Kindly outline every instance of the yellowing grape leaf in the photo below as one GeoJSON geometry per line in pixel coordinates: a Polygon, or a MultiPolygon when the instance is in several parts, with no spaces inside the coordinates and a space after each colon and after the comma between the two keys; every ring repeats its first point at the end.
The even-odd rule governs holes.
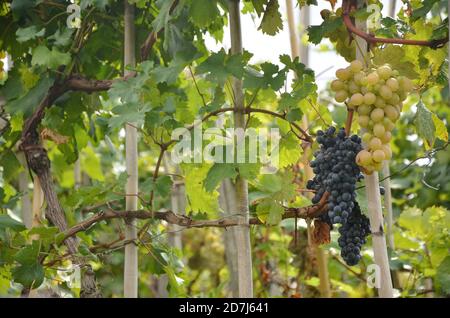
{"type": "Polygon", "coordinates": [[[433,114],[432,117],[433,122],[436,130],[435,132],[435,136],[440,139],[444,141],[448,141],[449,136],[448,133],[446,126],[444,123],[437,115],[433,114]]]}
{"type": "Polygon", "coordinates": [[[270,0],[266,7],[260,26],[257,30],[262,30],[263,33],[268,34],[273,36],[281,30],[283,29],[283,23],[279,9],[279,5],[277,0],[270,0]]]}
{"type": "Polygon", "coordinates": [[[204,186],[204,181],[211,167],[211,164],[204,164],[200,165],[196,164],[182,164],[181,167],[185,174],[185,178],[187,202],[187,211],[192,211],[196,212],[209,213],[213,214],[219,211],[218,204],[218,191],[207,192],[204,186]]]}
{"type": "Polygon", "coordinates": [[[436,129],[434,125],[432,117],[433,113],[426,108],[426,107],[421,100],[417,105],[417,112],[414,121],[417,133],[424,141],[425,149],[429,149],[433,146],[435,138],[435,131],[436,129]]]}
{"type": "Polygon", "coordinates": [[[397,70],[400,74],[406,76],[411,79],[414,79],[418,77],[418,73],[413,69],[415,68],[413,63],[407,59],[405,59],[405,51],[403,47],[396,45],[388,45],[384,48],[378,48],[374,49],[374,54],[373,63],[378,66],[382,65],[387,64],[391,65],[393,69],[397,70]]]}

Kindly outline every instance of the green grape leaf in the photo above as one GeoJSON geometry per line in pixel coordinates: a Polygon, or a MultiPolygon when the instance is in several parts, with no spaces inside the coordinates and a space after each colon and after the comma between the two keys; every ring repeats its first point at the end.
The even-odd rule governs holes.
{"type": "Polygon", "coordinates": [[[180,63],[174,63],[174,61],[172,61],[167,67],[165,66],[156,66],[153,72],[154,77],[157,83],[164,83],[171,84],[175,83],[179,75],[183,70],[186,66],[180,63]]]}
{"type": "Polygon", "coordinates": [[[295,108],[290,110],[289,110],[287,114],[286,113],[286,118],[289,122],[293,122],[298,121],[301,119],[303,114],[300,108],[295,108]]]}
{"type": "Polygon", "coordinates": [[[433,146],[435,138],[435,133],[436,129],[433,120],[433,113],[427,109],[421,100],[417,105],[417,112],[414,121],[417,133],[424,141],[425,149],[429,149],[433,146]]]}
{"type": "Polygon", "coordinates": [[[404,210],[400,215],[398,219],[398,224],[402,227],[410,231],[416,235],[421,238],[425,238],[427,231],[427,224],[424,222],[423,213],[421,210],[415,207],[411,207],[404,210]]]}
{"type": "Polygon", "coordinates": [[[260,163],[238,163],[237,166],[239,173],[240,176],[245,179],[249,181],[255,180],[259,174],[260,173],[261,165],[260,163]]]}
{"type": "Polygon", "coordinates": [[[196,73],[199,74],[208,73],[207,79],[214,81],[218,81],[219,85],[223,85],[228,77],[229,76],[233,76],[237,78],[241,78],[244,72],[244,65],[243,55],[238,54],[236,55],[227,55],[223,49],[216,53],[212,53],[209,57],[196,68],[196,73]]]}
{"type": "Polygon", "coordinates": [[[302,153],[302,149],[299,142],[298,138],[290,131],[288,134],[282,137],[279,143],[279,168],[284,168],[290,165],[294,164],[298,162],[302,153]]]}
{"type": "Polygon", "coordinates": [[[252,69],[247,70],[244,74],[244,88],[253,89],[265,89],[270,87],[274,90],[277,91],[283,87],[284,82],[286,78],[286,72],[284,69],[280,70],[278,66],[269,62],[265,62],[260,65],[263,74],[256,72],[252,69]]]}
{"type": "Polygon", "coordinates": [[[101,164],[100,159],[92,147],[86,147],[83,151],[81,157],[81,164],[82,170],[87,173],[89,177],[95,180],[101,181],[105,181],[104,177],[101,164]]]}
{"type": "Polygon", "coordinates": [[[38,31],[37,26],[34,25],[26,28],[19,28],[16,32],[17,41],[20,42],[26,42],[26,41],[35,39],[35,38],[43,36],[45,33],[45,28],[42,28],[42,29],[38,31]]]}
{"type": "Polygon", "coordinates": [[[114,128],[122,127],[125,123],[130,122],[128,123],[133,123],[138,126],[140,126],[144,123],[146,115],[151,109],[149,103],[140,103],[134,102],[132,103],[128,103],[117,106],[112,109],[112,110],[115,115],[109,119],[109,127],[114,128]]]}
{"type": "Polygon", "coordinates": [[[33,50],[33,55],[31,63],[33,65],[40,65],[45,66],[51,69],[56,69],[60,66],[69,64],[71,58],[69,53],[65,53],[61,52],[54,46],[51,51],[44,45],[40,45],[33,50]]]}
{"type": "Polygon", "coordinates": [[[437,286],[438,289],[442,290],[443,293],[447,295],[450,294],[450,256],[447,256],[440,264],[437,269],[435,279],[437,286]]]}
{"type": "Polygon", "coordinates": [[[71,37],[74,31],[73,32],[74,29],[65,28],[62,31],[59,29],[52,35],[48,37],[48,40],[53,40],[54,42],[53,43],[55,46],[62,47],[66,46],[72,42],[71,37]]]}
{"type": "Polygon", "coordinates": [[[216,189],[219,185],[225,178],[229,178],[234,179],[238,174],[237,168],[235,164],[229,163],[214,163],[208,172],[206,177],[204,181],[204,186],[207,192],[211,192],[216,189]]]}
{"type": "Polygon", "coordinates": [[[59,232],[59,229],[53,226],[51,227],[40,226],[38,227],[34,227],[28,232],[28,236],[35,235],[39,235],[39,239],[42,240],[47,240],[52,239],[52,241],[59,232]]]}
{"type": "Polygon", "coordinates": [[[105,10],[106,5],[108,5],[110,0],[81,0],[80,3],[80,8],[83,10],[89,7],[90,6],[94,6],[99,9],[101,10],[105,10]]]}
{"type": "Polygon", "coordinates": [[[217,4],[217,0],[193,0],[189,9],[190,17],[193,23],[197,26],[201,28],[207,27],[218,17],[220,13],[217,4]]]}
{"type": "Polygon", "coordinates": [[[337,30],[343,23],[342,18],[338,18],[332,19],[328,19],[324,21],[323,21],[321,25],[315,25],[308,27],[307,31],[308,35],[309,41],[314,44],[319,44],[326,35],[337,30]]]}
{"type": "Polygon", "coordinates": [[[20,265],[14,268],[12,272],[13,277],[15,282],[19,283],[28,288],[32,287],[35,288],[39,287],[43,283],[44,277],[44,267],[37,262],[34,263],[29,265],[20,265]]]}
{"type": "Polygon", "coordinates": [[[155,32],[158,32],[167,25],[171,17],[170,12],[170,8],[172,7],[173,3],[176,0],[165,0],[161,1],[162,0],[158,1],[157,2],[158,7],[160,7],[159,13],[156,17],[152,23],[153,28],[155,32]]]}
{"type": "Polygon", "coordinates": [[[8,215],[4,214],[1,214],[0,217],[0,229],[10,228],[11,229],[14,231],[19,232],[25,230],[26,228],[23,224],[13,219],[8,215]]]}
{"type": "Polygon", "coordinates": [[[23,247],[15,254],[14,259],[19,263],[23,265],[31,265],[35,263],[38,259],[38,258],[40,251],[40,243],[36,240],[35,239],[31,245],[27,245],[23,247]]]}
{"type": "Polygon", "coordinates": [[[282,221],[282,216],[284,212],[283,206],[279,203],[270,198],[267,198],[262,200],[257,204],[256,213],[259,219],[269,225],[273,225],[277,224],[282,221]]]}
{"type": "Polygon", "coordinates": [[[263,33],[273,36],[283,29],[283,23],[281,15],[279,11],[279,5],[277,0],[270,0],[265,9],[263,17],[260,25],[258,30],[262,30],[263,33]]]}
{"type": "Polygon", "coordinates": [[[54,79],[48,76],[42,76],[38,83],[24,95],[18,98],[7,103],[5,108],[9,112],[13,114],[20,112],[24,113],[26,115],[30,114],[35,107],[39,104],[46,94],[51,86],[53,85],[54,79]]]}
{"type": "Polygon", "coordinates": [[[156,194],[162,197],[167,197],[170,193],[172,186],[173,183],[171,177],[167,175],[163,176],[158,177],[155,183],[154,189],[156,194]]]}
{"type": "Polygon", "coordinates": [[[4,152],[0,154],[0,164],[3,168],[3,177],[5,181],[9,181],[15,178],[23,169],[22,165],[21,165],[13,151],[12,151],[8,149],[2,151],[4,152]]]}
{"type": "Polygon", "coordinates": [[[435,4],[439,2],[441,0],[425,0],[423,1],[422,2],[422,6],[418,8],[413,10],[411,17],[415,20],[421,18],[425,18],[425,17],[435,4]]]}
{"type": "Polygon", "coordinates": [[[292,108],[297,107],[298,103],[298,100],[291,95],[292,94],[285,92],[287,93],[283,93],[280,95],[280,99],[278,102],[278,110],[282,111],[286,111],[292,108]]]}

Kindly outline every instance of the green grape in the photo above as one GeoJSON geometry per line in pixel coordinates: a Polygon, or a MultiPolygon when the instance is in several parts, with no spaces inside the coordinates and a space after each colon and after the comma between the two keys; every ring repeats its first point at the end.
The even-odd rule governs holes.
{"type": "Polygon", "coordinates": [[[379,77],[377,73],[375,72],[371,72],[373,73],[368,74],[366,78],[367,78],[367,83],[370,85],[376,85],[378,83],[379,79],[379,77]]]}
{"type": "Polygon", "coordinates": [[[382,148],[382,143],[380,139],[376,137],[375,137],[371,139],[369,143],[369,148],[372,150],[377,150],[382,148]]]}
{"type": "Polygon", "coordinates": [[[409,78],[402,76],[400,77],[399,78],[399,82],[401,89],[407,93],[412,91],[413,89],[413,85],[412,81],[409,78]]]}
{"type": "Polygon", "coordinates": [[[373,127],[373,132],[375,136],[381,139],[384,136],[385,132],[385,127],[380,123],[376,123],[373,127]]]}
{"type": "Polygon", "coordinates": [[[367,132],[363,134],[362,139],[363,143],[367,143],[366,144],[373,138],[373,135],[368,132],[367,132]]]}
{"type": "Polygon", "coordinates": [[[354,106],[358,106],[362,104],[364,100],[363,95],[359,93],[356,93],[351,96],[349,103],[349,105],[354,106]]]}
{"type": "Polygon", "coordinates": [[[388,146],[390,145],[384,145],[383,144],[382,149],[385,154],[385,160],[390,160],[392,157],[392,151],[390,147],[388,146]]]}
{"type": "Polygon", "coordinates": [[[368,105],[364,104],[360,105],[357,109],[358,114],[361,115],[369,115],[372,110],[372,107],[368,105]]]}
{"type": "Polygon", "coordinates": [[[376,108],[371,112],[370,117],[374,122],[378,122],[382,121],[384,117],[384,113],[383,109],[379,108],[376,108]]]}
{"type": "Polygon", "coordinates": [[[406,101],[407,95],[404,91],[399,91],[398,94],[401,102],[402,100],[402,103],[405,99],[406,101]]]}
{"type": "Polygon", "coordinates": [[[370,120],[368,116],[358,116],[358,121],[359,125],[363,128],[367,128],[369,124],[369,120],[370,120]]]}
{"type": "Polygon", "coordinates": [[[392,97],[389,101],[389,103],[395,105],[399,103],[400,102],[400,98],[398,94],[394,93],[393,92],[392,97]]]}
{"type": "Polygon", "coordinates": [[[361,77],[360,84],[361,86],[366,87],[368,85],[368,81],[366,76],[365,75],[362,79],[361,77]]]}
{"type": "Polygon", "coordinates": [[[332,90],[336,92],[340,90],[346,89],[345,88],[345,83],[339,80],[333,80],[330,85],[332,90]]]}
{"type": "Polygon", "coordinates": [[[365,76],[363,72],[359,72],[355,74],[354,73],[353,79],[356,84],[361,85],[361,82],[362,80],[365,76]]]}
{"type": "Polygon", "coordinates": [[[387,65],[384,65],[377,68],[377,72],[380,77],[380,78],[385,80],[389,78],[391,76],[392,72],[391,68],[387,65]]]}
{"type": "Polygon", "coordinates": [[[379,108],[383,108],[387,105],[386,104],[383,98],[379,97],[377,97],[375,103],[374,102],[375,107],[379,108]]]}
{"type": "Polygon", "coordinates": [[[351,62],[349,68],[350,66],[350,70],[354,73],[357,73],[361,71],[363,68],[363,63],[361,61],[357,60],[351,62]]]}
{"type": "Polygon", "coordinates": [[[374,162],[379,163],[385,160],[385,154],[383,150],[379,149],[377,150],[375,150],[372,154],[372,158],[374,162]]]}
{"type": "Polygon", "coordinates": [[[361,86],[360,88],[360,92],[363,94],[365,94],[369,92],[369,91],[368,87],[364,86],[361,86]]]}
{"type": "Polygon", "coordinates": [[[371,164],[372,164],[372,156],[370,152],[366,150],[362,150],[357,154],[356,159],[356,163],[361,166],[367,166],[371,164]]]}
{"type": "Polygon", "coordinates": [[[350,81],[348,84],[348,89],[349,93],[353,94],[358,93],[360,89],[359,90],[359,86],[353,81],[350,81]]]}
{"type": "Polygon", "coordinates": [[[378,84],[376,84],[373,86],[373,90],[374,92],[378,92],[380,89],[381,85],[377,83],[378,84]]]}
{"type": "Polygon", "coordinates": [[[345,101],[348,97],[348,95],[346,91],[345,90],[341,90],[337,92],[336,91],[335,100],[340,103],[341,103],[345,101]]]}
{"type": "Polygon", "coordinates": [[[384,85],[382,85],[379,90],[379,93],[382,98],[386,100],[390,100],[392,97],[392,92],[388,86],[384,85]]]}
{"type": "Polygon", "coordinates": [[[370,92],[368,92],[364,94],[364,103],[368,105],[373,105],[375,103],[376,99],[376,95],[370,92]]]}
{"type": "Polygon", "coordinates": [[[391,131],[395,128],[395,124],[388,118],[386,116],[383,120],[383,124],[385,128],[386,131],[391,131]]]}
{"type": "Polygon", "coordinates": [[[374,162],[372,166],[374,171],[380,171],[382,168],[382,162],[374,162]]]}
{"type": "MultiPolygon", "coordinates": [[[[384,144],[385,144],[389,143],[392,137],[392,135],[390,131],[385,131],[385,133],[380,138],[383,143],[384,144]]],[[[383,127],[384,129],[384,126],[383,127]]]]}
{"type": "Polygon", "coordinates": [[[391,90],[393,92],[397,91],[399,88],[399,81],[398,83],[397,79],[393,78],[389,78],[386,82],[386,84],[391,90]]]}
{"type": "Polygon", "coordinates": [[[350,70],[346,69],[338,69],[336,72],[336,77],[341,80],[344,81],[348,80],[350,78],[351,74],[350,70]]]}
{"type": "Polygon", "coordinates": [[[385,114],[387,118],[394,122],[398,119],[399,115],[399,113],[397,109],[393,106],[391,105],[387,105],[384,109],[385,114]]]}

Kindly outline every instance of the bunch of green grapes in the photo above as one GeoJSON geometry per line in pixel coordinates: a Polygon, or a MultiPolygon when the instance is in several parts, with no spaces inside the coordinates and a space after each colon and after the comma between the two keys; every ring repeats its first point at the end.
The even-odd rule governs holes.
{"type": "Polygon", "coordinates": [[[357,120],[363,132],[362,139],[365,148],[357,154],[356,160],[357,164],[362,167],[365,172],[369,174],[375,171],[381,170],[382,162],[391,158],[392,154],[389,144],[392,137],[392,131],[395,127],[395,122],[399,119],[403,104],[409,92],[413,91],[413,85],[411,80],[404,76],[400,76],[398,71],[394,70],[388,65],[383,65],[376,68],[369,68],[365,69],[361,61],[356,60],[351,62],[347,68],[336,70],[336,77],[338,78],[331,83],[331,89],[336,92],[335,96],[335,100],[340,103],[345,102],[348,108],[356,110],[357,116],[357,120]]]}
{"type": "Polygon", "coordinates": [[[6,56],[5,52],[4,51],[0,51],[0,80],[2,80],[4,78],[5,74],[5,70],[3,69],[4,65],[3,61],[2,61],[6,56]]]}

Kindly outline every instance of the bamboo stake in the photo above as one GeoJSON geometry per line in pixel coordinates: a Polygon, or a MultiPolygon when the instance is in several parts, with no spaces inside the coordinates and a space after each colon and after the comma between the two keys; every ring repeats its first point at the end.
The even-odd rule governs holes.
{"type": "MultiPolygon", "coordinates": [[[[236,179],[235,188],[238,218],[241,225],[236,228],[236,239],[239,286],[239,297],[244,298],[249,298],[253,296],[252,264],[252,260],[250,238],[249,215],[248,198],[248,185],[246,180],[239,176],[236,179]]],[[[230,34],[231,40],[231,54],[242,54],[243,50],[240,15],[240,0],[229,0],[229,7],[230,34]]],[[[234,125],[236,129],[245,129],[245,110],[243,88],[242,80],[233,79],[233,88],[235,99],[234,125]]],[[[238,142],[246,142],[243,140],[238,140],[238,142]]]]}
{"type": "MultiPolygon", "coordinates": [[[[126,137],[126,168],[128,176],[126,187],[126,209],[133,211],[138,209],[138,200],[137,196],[138,192],[137,137],[137,132],[136,125],[125,123],[126,137]]],[[[124,281],[124,297],[129,298],[137,298],[138,294],[138,247],[134,244],[127,244],[125,248],[124,281]]],[[[128,3],[128,0],[124,0],[124,67],[128,66],[135,67],[135,39],[134,16],[134,6],[128,3]]],[[[125,240],[133,240],[137,238],[136,219],[126,219],[125,236],[125,240]]],[[[124,68],[124,76],[130,75],[132,73],[124,68]]]]}
{"type": "Polygon", "coordinates": [[[390,17],[395,17],[396,9],[396,0],[390,0],[389,3],[389,13],[390,17]]]}
{"type": "MultiPolygon", "coordinates": [[[[227,265],[229,272],[229,283],[228,287],[232,298],[238,297],[239,293],[238,282],[237,256],[236,237],[236,233],[235,228],[230,228],[223,232],[224,239],[225,251],[227,265]]],[[[230,179],[225,179],[222,183],[219,190],[219,204],[221,208],[224,212],[224,217],[234,214],[237,209],[236,206],[236,202],[235,191],[232,183],[230,179]]]]}
{"type": "MultiPolygon", "coordinates": [[[[293,5],[292,0],[286,0],[287,19],[290,37],[291,54],[292,58],[299,57],[301,62],[307,66],[309,62],[309,51],[308,46],[303,45],[299,40],[301,35],[309,24],[310,19],[309,16],[309,6],[304,6],[300,11],[301,30],[300,35],[297,35],[295,24],[293,5]]],[[[318,271],[320,282],[319,289],[322,298],[330,298],[331,296],[327,263],[327,254],[320,246],[316,246],[313,244],[309,244],[316,258],[318,265],[318,271]]],[[[312,179],[314,175],[311,167],[309,166],[308,161],[307,150],[311,147],[305,147],[305,155],[301,158],[304,165],[305,180],[309,180],[312,179]]],[[[306,115],[304,115],[302,125],[304,130],[306,130],[308,126],[308,119],[306,115]]],[[[310,234],[311,230],[308,222],[308,238],[310,234]]],[[[312,197],[311,193],[306,193],[310,198],[312,197]]]]}
{"type": "MultiPolygon", "coordinates": [[[[379,297],[384,298],[393,298],[393,291],[387,251],[386,240],[384,233],[383,218],[381,203],[381,198],[379,188],[379,178],[377,172],[374,172],[370,175],[365,175],[365,185],[368,204],[368,212],[370,220],[374,257],[375,264],[378,266],[380,277],[378,292],[379,297]]],[[[365,40],[359,37],[356,37],[357,44],[356,53],[356,59],[362,61],[364,64],[364,56],[361,54],[367,51],[367,44],[365,40]],[[357,47],[361,48],[361,53],[357,47]]],[[[366,21],[357,19],[356,24],[357,27],[362,30],[366,30],[366,21]]],[[[357,0],[358,8],[363,8],[366,4],[366,0],[357,0]]]]}

